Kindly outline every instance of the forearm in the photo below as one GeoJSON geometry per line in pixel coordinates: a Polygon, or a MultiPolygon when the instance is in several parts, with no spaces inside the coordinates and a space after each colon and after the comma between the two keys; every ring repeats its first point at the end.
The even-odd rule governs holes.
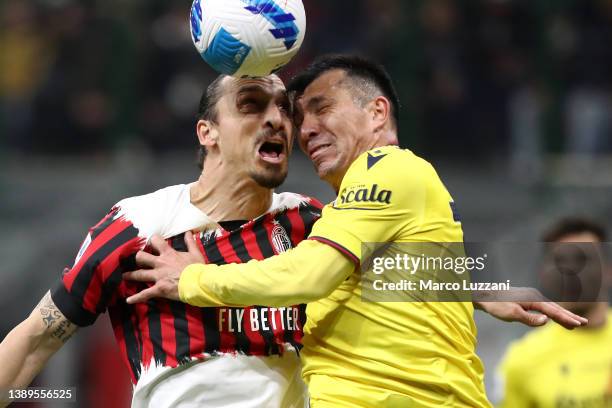
{"type": "Polygon", "coordinates": [[[216,306],[220,305],[239,306],[259,305],[280,306],[311,302],[327,296],[353,272],[355,265],[338,251],[327,245],[314,241],[304,241],[291,251],[260,261],[252,261],[245,264],[235,264],[219,266],[213,265],[192,265],[183,272],[179,285],[180,298],[185,302],[197,306],[216,306]]]}
{"type": "Polygon", "coordinates": [[[0,372],[0,389],[15,388],[26,387],[38,373],[42,368],[47,360],[45,352],[40,352],[48,347],[43,346],[45,336],[44,329],[36,327],[32,320],[28,318],[11,331],[0,345],[0,361],[3,361],[3,366],[0,372]]]}
{"type": "MultiPolygon", "coordinates": [[[[21,388],[27,387],[44,366],[49,359],[68,339],[76,331],[76,326],[69,322],[54,305],[48,292],[36,308],[32,312],[29,317],[13,329],[0,344],[0,361],[4,362],[0,368],[0,389],[21,388]]],[[[0,402],[1,407],[7,402],[0,402]]]]}

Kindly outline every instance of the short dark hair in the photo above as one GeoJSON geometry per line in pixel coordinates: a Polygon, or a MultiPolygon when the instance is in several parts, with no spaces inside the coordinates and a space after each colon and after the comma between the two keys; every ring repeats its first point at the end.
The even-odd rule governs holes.
{"type": "Polygon", "coordinates": [[[597,237],[600,242],[606,242],[607,238],[607,235],[605,227],[593,220],[583,217],[574,216],[561,219],[554,224],[543,234],[542,239],[543,242],[556,242],[569,235],[583,233],[590,233],[597,237]]]}
{"type": "MultiPolygon", "coordinates": [[[[221,82],[227,75],[221,74],[209,85],[201,96],[197,116],[197,120],[202,120],[209,121],[215,124],[218,124],[218,115],[217,104],[222,96],[222,91],[221,82]]],[[[205,146],[200,145],[198,153],[198,165],[201,170],[203,169],[203,164],[207,154],[207,151],[205,146]]]]}
{"type": "Polygon", "coordinates": [[[367,85],[374,86],[378,92],[379,92],[389,100],[391,104],[391,112],[394,126],[397,129],[399,122],[399,113],[400,105],[399,98],[389,75],[383,66],[363,57],[355,55],[343,55],[333,54],[319,57],[313,62],[303,71],[294,77],[290,82],[287,88],[288,92],[294,92],[297,96],[301,95],[308,86],[320,76],[329,71],[338,69],[343,70],[350,79],[363,81],[367,85]]]}

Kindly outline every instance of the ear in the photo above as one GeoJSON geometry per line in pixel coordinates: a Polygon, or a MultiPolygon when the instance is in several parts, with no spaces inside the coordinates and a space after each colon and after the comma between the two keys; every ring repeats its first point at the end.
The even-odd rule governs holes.
{"type": "Polygon", "coordinates": [[[390,102],[385,96],[379,96],[370,102],[370,113],[373,126],[374,130],[377,131],[383,129],[390,120],[391,112],[391,106],[390,102]]]}
{"type": "Polygon", "coordinates": [[[218,138],[218,132],[215,126],[210,121],[204,120],[199,120],[196,125],[196,131],[200,145],[208,147],[216,146],[218,138]]]}

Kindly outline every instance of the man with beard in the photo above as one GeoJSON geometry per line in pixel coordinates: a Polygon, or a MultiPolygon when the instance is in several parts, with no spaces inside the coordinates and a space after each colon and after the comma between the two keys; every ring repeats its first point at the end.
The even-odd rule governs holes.
{"type": "Polygon", "coordinates": [[[196,131],[201,149],[201,174],[198,180],[190,184],[167,187],[151,194],[122,200],[97,224],[90,229],[72,267],[67,269],[56,286],[46,294],[28,318],[11,331],[0,345],[0,390],[25,388],[55,352],[68,340],[78,327],[91,325],[100,314],[108,310],[123,359],[128,366],[134,385],[132,407],[304,407],[305,395],[297,352],[301,346],[304,306],[290,304],[277,308],[259,306],[202,308],[160,299],[129,306],[124,299],[146,288],[146,284],[122,280],[122,274],[135,268],[135,253],[163,242],[180,251],[198,251],[207,262],[217,264],[246,262],[252,259],[262,259],[286,251],[307,237],[315,220],[319,218],[321,205],[314,199],[291,193],[275,194],[272,190],[285,180],[293,141],[289,99],[282,81],[275,74],[264,78],[243,79],[221,76],[209,86],[202,98],[196,131]]]}
{"type": "MultiPolygon", "coordinates": [[[[602,287],[597,287],[605,297],[600,302],[577,301],[561,303],[564,307],[589,319],[588,324],[569,333],[552,324],[535,330],[511,345],[500,366],[499,377],[503,395],[500,406],[509,408],[582,407],[612,407],[612,312],[607,301],[610,278],[610,268],[601,244],[607,241],[606,232],[603,226],[584,218],[573,217],[560,220],[545,233],[543,239],[547,244],[547,263],[556,264],[557,274],[572,273],[576,275],[588,274],[587,269],[596,269],[602,279],[602,287]]],[[[592,286],[592,282],[584,282],[583,286],[592,286]]]]}
{"type": "MultiPolygon", "coordinates": [[[[300,146],[311,159],[320,178],[329,183],[338,194],[337,200],[325,207],[310,236],[291,251],[262,261],[240,265],[208,266],[195,250],[187,254],[177,253],[162,243],[157,248],[160,256],[139,252],[137,262],[152,269],[125,274],[128,279],[157,282],[154,286],[128,299],[131,304],[160,296],[202,306],[243,305],[262,302],[282,306],[298,302],[309,303],[302,351],[303,375],[308,384],[312,407],[488,407],[483,384],[483,366],[475,352],[476,335],[472,302],[362,302],[359,265],[362,261],[362,242],[417,242],[442,243],[463,241],[462,227],[453,209],[452,199],[431,165],[411,152],[396,147],[399,103],[390,78],[383,68],[362,58],[347,56],[331,56],[315,61],[287,87],[297,95],[296,126],[300,128],[300,146]]],[[[545,317],[527,313],[524,309],[541,308],[555,315],[559,309],[528,303],[494,304],[495,316],[536,325],[544,323],[545,317]]],[[[580,321],[562,313],[570,325],[581,325],[580,321]]]]}

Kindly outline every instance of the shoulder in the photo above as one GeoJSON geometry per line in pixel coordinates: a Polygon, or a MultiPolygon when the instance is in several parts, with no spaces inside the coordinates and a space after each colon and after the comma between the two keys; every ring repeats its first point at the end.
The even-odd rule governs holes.
{"type": "Polygon", "coordinates": [[[301,194],[289,192],[285,192],[281,193],[275,193],[273,196],[273,201],[271,207],[270,212],[279,212],[294,209],[311,209],[320,211],[323,206],[317,199],[301,194]]]}
{"type": "Polygon", "coordinates": [[[409,150],[400,148],[396,146],[385,146],[368,151],[359,156],[350,166],[342,182],[343,185],[349,184],[373,182],[386,184],[391,186],[424,185],[433,177],[437,178],[437,174],[430,163],[419,157],[409,150]]]}
{"type": "Polygon", "coordinates": [[[118,202],[114,207],[116,213],[116,217],[121,217],[132,223],[138,229],[140,237],[149,237],[154,234],[166,235],[165,230],[170,223],[172,218],[189,202],[189,185],[182,184],[164,188],[148,194],[126,198],[118,202]]]}
{"type": "Polygon", "coordinates": [[[339,208],[352,205],[357,202],[359,208],[375,208],[392,207],[396,205],[403,207],[414,202],[424,202],[426,191],[433,187],[442,186],[432,166],[426,161],[420,158],[410,151],[394,146],[387,146],[367,151],[353,162],[342,181],[335,206],[339,208]]]}
{"type": "Polygon", "coordinates": [[[394,169],[401,168],[403,169],[415,167],[432,167],[429,163],[416,155],[410,150],[401,148],[398,146],[385,146],[372,149],[361,154],[350,166],[347,174],[354,172],[367,172],[372,173],[388,171],[394,169]]]}

